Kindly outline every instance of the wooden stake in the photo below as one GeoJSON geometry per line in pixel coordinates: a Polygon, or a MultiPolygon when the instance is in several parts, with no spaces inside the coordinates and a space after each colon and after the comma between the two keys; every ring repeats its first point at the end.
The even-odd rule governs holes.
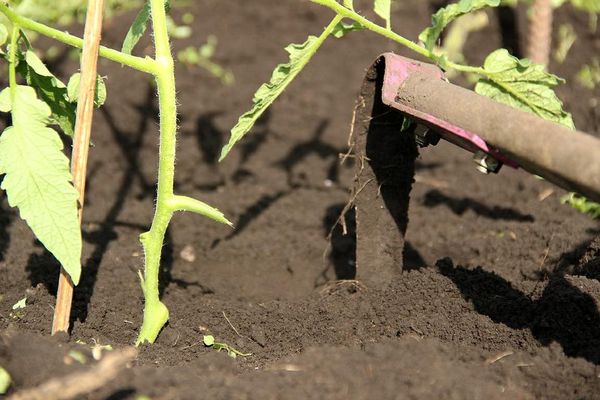
{"type": "Polygon", "coordinates": [[[547,70],[550,57],[552,38],[553,11],[552,0],[536,0],[532,7],[532,14],[529,19],[529,25],[527,57],[536,63],[545,65],[547,70]]]}
{"type": "MultiPolygon", "coordinates": [[[[78,98],[76,120],[71,163],[71,170],[73,177],[73,183],[79,194],[79,219],[81,224],[83,210],[88,153],[90,140],[97,74],[97,65],[98,53],[101,36],[104,0],[89,0],[86,18],[83,48],[81,62],[81,74],[78,98]]],[[[58,332],[68,332],[73,292],[73,285],[67,273],[61,267],[52,331],[53,335],[58,332]]]]}

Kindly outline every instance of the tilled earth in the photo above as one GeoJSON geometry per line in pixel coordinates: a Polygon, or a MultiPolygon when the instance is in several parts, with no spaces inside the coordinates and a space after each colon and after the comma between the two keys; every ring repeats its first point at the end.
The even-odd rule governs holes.
{"type": "MultiPolygon", "coordinates": [[[[181,132],[178,147],[177,190],[219,207],[235,222],[235,231],[193,215],[176,215],[165,243],[161,291],[172,317],[155,345],[141,348],[137,361],[88,399],[134,399],[140,394],[156,399],[481,399],[600,399],[600,263],[600,224],[560,203],[563,191],[521,171],[504,168],[498,176],[479,175],[466,153],[444,143],[420,153],[410,207],[404,273],[383,291],[352,279],[354,241],[334,228],[331,246],[326,238],[348,198],[353,176],[351,160],[340,166],[339,153],[345,153],[355,100],[366,69],[379,53],[392,50],[411,57],[396,45],[366,32],[355,32],[341,40],[329,40],[305,70],[228,159],[217,164],[218,153],[237,117],[248,108],[254,91],[286,57],[285,44],[303,42],[308,33],[318,33],[330,17],[329,12],[306,2],[274,0],[237,1],[199,0],[188,7],[175,10],[176,19],[188,10],[196,16],[192,38],[173,42],[175,50],[203,42],[210,33],[220,39],[215,60],[235,73],[236,83],[227,87],[197,68],[177,66],[181,132]],[[202,345],[202,336],[209,333],[251,356],[232,359],[202,345]]],[[[151,223],[157,159],[157,109],[152,84],[147,77],[102,60],[98,71],[108,77],[108,102],[95,118],[84,226],[85,251],[82,284],[76,289],[72,337],[49,337],[59,266],[34,240],[30,230],[3,201],[0,224],[0,364],[13,375],[15,389],[27,388],[86,367],[71,361],[68,352],[75,349],[87,354],[94,343],[120,348],[133,344],[141,322],[142,296],[136,272],[144,264],[138,237],[151,223]],[[29,305],[20,313],[10,307],[26,295],[29,305]]],[[[571,22],[579,34],[567,60],[550,68],[569,82],[558,90],[579,129],[600,136],[599,89],[585,90],[574,81],[580,67],[600,51],[600,35],[587,31],[587,16],[566,7],[557,12],[557,24],[571,22]]],[[[518,53],[523,45],[525,10],[490,13],[490,26],[470,37],[465,55],[472,64],[480,63],[488,52],[503,45],[518,53]]],[[[398,32],[413,39],[428,23],[434,4],[413,0],[398,3],[393,24],[398,32]]],[[[117,48],[135,14],[127,14],[107,24],[103,42],[117,48]]],[[[66,55],[55,62],[54,69],[65,76],[77,67],[66,55]]],[[[139,47],[140,53],[152,51],[148,39],[139,47]]]]}

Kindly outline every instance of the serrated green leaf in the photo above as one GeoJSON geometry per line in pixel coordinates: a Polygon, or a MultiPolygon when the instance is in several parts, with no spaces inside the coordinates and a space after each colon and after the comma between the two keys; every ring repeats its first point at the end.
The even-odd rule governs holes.
{"type": "Polygon", "coordinates": [[[80,256],[82,246],[77,207],[78,194],[72,184],[68,158],[62,152],[63,144],[57,132],[47,126],[51,112],[50,107],[44,102],[38,99],[33,88],[25,86],[4,89],[2,96],[6,96],[5,92],[14,90],[11,108],[13,125],[5,130],[0,137],[0,173],[5,175],[0,187],[6,191],[10,207],[19,207],[21,218],[26,221],[42,244],[56,257],[76,285],[79,281],[81,270],[80,256]]]}
{"type": "Polygon", "coordinates": [[[51,124],[58,125],[65,134],[71,137],[73,136],[76,114],[76,107],[68,101],[67,94],[67,89],[63,82],[54,76],[37,56],[33,51],[28,50],[25,54],[24,59],[20,61],[17,66],[17,70],[25,79],[27,84],[35,88],[38,95],[50,108],[52,112],[49,120],[51,124]]]}
{"type": "MultiPolygon", "coordinates": [[[[76,103],[78,99],[80,79],[81,79],[81,74],[78,72],[71,76],[67,85],[67,96],[68,100],[72,103],[76,103]]],[[[94,93],[94,105],[97,109],[102,106],[106,100],[107,93],[105,84],[103,79],[99,74],[97,77],[95,90],[94,93]]]]}
{"type": "Polygon", "coordinates": [[[150,18],[151,14],[151,10],[149,1],[146,1],[143,7],[137,15],[132,25],[129,29],[124,40],[122,47],[122,52],[127,54],[131,54],[135,46],[139,41],[144,34],[147,28],[148,22],[150,18]]]}
{"type": "Polygon", "coordinates": [[[380,17],[385,20],[387,29],[391,29],[391,0],[374,0],[374,6],[373,8],[375,13],[380,17]]]}
{"type": "Polygon", "coordinates": [[[432,17],[432,26],[425,29],[419,36],[420,41],[422,41],[428,50],[433,50],[441,34],[445,27],[458,17],[477,10],[488,7],[496,7],[500,5],[500,0],[461,0],[456,3],[451,4],[437,11],[432,17]]]}
{"type": "Polygon", "coordinates": [[[291,44],[284,49],[290,54],[288,63],[278,65],[273,72],[270,81],[260,86],[253,98],[253,106],[251,110],[243,114],[239,119],[237,123],[232,129],[229,141],[223,148],[221,153],[220,160],[224,159],[233,147],[244,135],[250,131],[254,124],[267,108],[272,104],[310,60],[313,55],[322,43],[325,37],[316,37],[311,35],[303,44],[291,44]]]}
{"type": "Polygon", "coordinates": [[[356,22],[349,24],[342,21],[340,21],[334,28],[332,31],[331,35],[337,38],[341,38],[350,32],[364,29],[364,28],[360,23],[356,22]]]}
{"type": "Polygon", "coordinates": [[[574,130],[574,125],[571,115],[563,110],[562,103],[552,88],[565,81],[554,75],[546,72],[543,65],[533,63],[526,59],[521,60],[511,55],[504,49],[500,49],[493,52],[486,58],[483,68],[488,74],[486,78],[480,80],[475,87],[475,91],[480,94],[491,98],[497,101],[519,109],[533,113],[545,119],[559,123],[574,130]]]}

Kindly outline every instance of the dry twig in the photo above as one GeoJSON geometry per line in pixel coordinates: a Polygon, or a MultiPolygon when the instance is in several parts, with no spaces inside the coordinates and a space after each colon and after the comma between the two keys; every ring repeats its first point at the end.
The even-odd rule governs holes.
{"type": "Polygon", "coordinates": [[[79,371],[63,377],[51,379],[37,387],[21,391],[8,398],[8,400],[69,400],[92,392],[98,389],[116,377],[126,365],[136,357],[137,353],[136,349],[132,348],[127,348],[123,350],[110,352],[104,356],[102,360],[95,364],[85,371],[79,371]]]}

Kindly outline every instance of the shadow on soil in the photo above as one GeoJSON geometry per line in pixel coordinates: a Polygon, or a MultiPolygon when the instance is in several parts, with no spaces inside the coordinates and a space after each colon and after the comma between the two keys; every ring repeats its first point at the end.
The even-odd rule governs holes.
{"type": "Polygon", "coordinates": [[[437,262],[436,266],[443,275],[451,279],[467,300],[471,301],[477,312],[490,318],[495,322],[504,324],[514,329],[529,329],[535,338],[543,345],[549,345],[553,340],[561,345],[566,355],[573,357],[581,357],[595,364],[600,364],[600,354],[598,350],[600,343],[600,316],[596,302],[593,298],[568,282],[563,276],[552,276],[538,299],[533,299],[527,294],[516,289],[507,281],[495,274],[484,270],[482,268],[470,269],[460,266],[454,266],[452,260],[445,258],[437,262]]]}
{"type": "MultiPolygon", "coordinates": [[[[252,134],[244,138],[244,140],[235,145],[240,156],[237,168],[233,174],[232,179],[234,183],[239,184],[245,181],[256,179],[253,172],[245,166],[255,153],[256,154],[262,146],[266,144],[267,137],[272,136],[277,136],[276,133],[270,130],[270,121],[271,115],[270,110],[267,110],[257,121],[252,130],[252,134]]],[[[224,136],[222,132],[220,136],[224,136]]]]}
{"type": "Polygon", "coordinates": [[[214,120],[223,113],[221,112],[209,112],[198,117],[196,121],[196,136],[198,147],[202,156],[203,161],[209,166],[211,172],[210,175],[212,178],[210,182],[196,185],[197,189],[209,191],[215,190],[219,187],[224,185],[225,181],[218,167],[218,162],[221,149],[224,144],[224,133],[216,125],[214,120]]]}
{"type": "Polygon", "coordinates": [[[343,151],[323,141],[322,137],[330,123],[328,120],[322,120],[318,125],[311,138],[306,141],[297,144],[282,158],[273,164],[279,167],[286,171],[288,178],[288,184],[292,187],[297,187],[306,186],[303,182],[307,178],[304,176],[295,176],[293,173],[294,168],[309,156],[314,154],[323,159],[327,159],[331,158],[332,162],[327,170],[327,178],[332,182],[337,182],[339,173],[339,161],[338,157],[343,151]]]}
{"type": "Polygon", "coordinates": [[[533,216],[529,214],[523,214],[515,209],[496,206],[492,207],[473,199],[467,197],[461,198],[457,198],[449,196],[435,189],[427,192],[424,197],[423,205],[429,208],[433,208],[442,205],[446,205],[455,215],[462,215],[469,210],[481,216],[494,220],[502,220],[522,222],[534,222],[535,220],[533,216]]]}
{"type": "Polygon", "coordinates": [[[0,261],[4,261],[5,253],[9,246],[10,242],[10,238],[9,229],[14,219],[15,214],[13,210],[9,207],[7,203],[4,199],[0,199],[0,261]]]}
{"type": "MultiPolygon", "coordinates": [[[[333,159],[327,173],[327,178],[333,183],[337,183],[339,179],[339,164],[338,155],[343,151],[322,141],[322,136],[329,124],[329,120],[321,120],[310,139],[296,144],[287,154],[273,164],[286,172],[289,190],[282,190],[274,193],[262,195],[259,199],[244,210],[235,224],[236,229],[223,239],[216,239],[210,247],[215,248],[224,240],[229,240],[241,234],[252,222],[285,196],[292,194],[297,188],[309,188],[319,190],[323,187],[315,187],[306,181],[307,177],[302,174],[294,174],[294,168],[312,154],[316,154],[322,159],[333,159]]],[[[239,165],[233,176],[233,180],[237,183],[243,180],[251,178],[252,174],[242,167],[264,142],[269,131],[269,113],[267,112],[260,120],[250,137],[254,139],[242,144],[239,151],[241,155],[239,165]]],[[[340,275],[347,276],[346,272],[340,275]]],[[[218,130],[212,133],[217,134],[218,130]]]]}
{"type": "MultiPolygon", "coordinates": [[[[346,233],[345,235],[343,226],[340,222],[340,217],[346,204],[341,203],[335,204],[327,208],[323,222],[323,226],[325,234],[330,236],[330,240],[329,259],[333,268],[336,280],[356,279],[356,221],[354,207],[347,211],[343,217],[345,219],[346,233]]],[[[320,275],[318,282],[328,282],[327,275],[330,269],[329,264],[320,275]]]]}
{"type": "Polygon", "coordinates": [[[132,398],[136,393],[136,389],[123,389],[114,393],[105,399],[108,400],[124,400],[132,398]]]}
{"type": "MultiPolygon", "coordinates": [[[[6,200],[6,195],[2,194],[0,198],[0,261],[3,261],[5,253],[10,243],[10,236],[8,232],[10,225],[11,225],[15,215],[13,211],[9,206],[6,200]]],[[[0,132],[1,132],[12,123],[10,114],[6,113],[0,113],[0,132]]]]}

